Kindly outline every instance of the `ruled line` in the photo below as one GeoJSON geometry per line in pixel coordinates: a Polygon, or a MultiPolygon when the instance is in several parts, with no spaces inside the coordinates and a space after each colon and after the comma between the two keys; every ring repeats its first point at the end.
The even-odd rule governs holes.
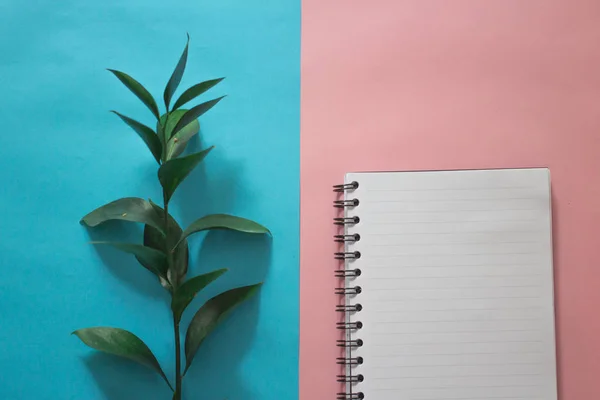
{"type": "Polygon", "coordinates": [[[483,222],[493,222],[512,223],[534,222],[538,219],[492,219],[471,219],[459,221],[400,221],[394,220],[390,218],[388,221],[368,221],[372,225],[383,225],[392,224],[402,226],[412,224],[465,224],[483,222]]]}
{"type": "MultiPolygon", "coordinates": [[[[434,344],[436,345],[445,344],[449,344],[453,345],[460,344],[481,344],[504,343],[510,343],[531,344],[533,343],[542,344],[545,342],[539,341],[513,340],[502,340],[500,341],[488,341],[466,342],[454,341],[444,342],[436,341],[435,343],[427,342],[420,342],[402,343],[402,345],[412,345],[410,346],[419,345],[423,345],[430,346],[434,344]]],[[[369,345],[376,348],[378,347],[385,348],[389,347],[389,344],[380,344],[375,343],[369,345]]]]}
{"type": "MultiPolygon", "coordinates": [[[[483,352],[469,353],[445,354],[444,355],[456,356],[457,355],[461,356],[470,355],[503,355],[508,354],[531,355],[544,355],[540,352],[528,353],[524,353],[519,351],[514,353],[506,352],[483,352]]],[[[417,366],[446,366],[449,364],[418,364],[417,366]]],[[[397,356],[410,357],[410,356],[414,357],[414,355],[407,353],[393,353],[397,356]]],[[[373,355],[372,358],[376,358],[389,359],[389,355],[373,355]]],[[[372,366],[371,368],[377,369],[378,368],[386,369],[390,366],[372,366]]],[[[488,365],[486,364],[472,364],[471,366],[488,365]]],[[[439,355],[437,354],[426,354],[429,355],[439,355]]],[[[465,366],[467,364],[461,364],[461,366],[465,366]]],[[[399,364],[396,366],[404,366],[399,364]]],[[[497,365],[495,364],[488,364],[491,365],[497,365]]]]}
{"type": "Polygon", "coordinates": [[[483,201],[495,201],[522,200],[533,200],[528,197],[507,197],[505,198],[490,198],[486,199],[476,198],[445,199],[423,200],[425,199],[411,200],[369,200],[369,203],[401,203],[399,204],[408,203],[424,203],[422,202],[432,203],[449,202],[447,203],[455,202],[474,201],[478,202],[483,201]]]}
{"type": "Polygon", "coordinates": [[[410,192],[433,191],[467,191],[486,190],[484,191],[493,190],[515,190],[524,189],[531,190],[531,187],[527,186],[507,186],[505,187],[483,187],[471,188],[467,187],[463,188],[454,188],[456,187],[448,188],[426,188],[404,189],[382,189],[370,187],[368,189],[369,192],[373,191],[384,192],[410,192]]]}

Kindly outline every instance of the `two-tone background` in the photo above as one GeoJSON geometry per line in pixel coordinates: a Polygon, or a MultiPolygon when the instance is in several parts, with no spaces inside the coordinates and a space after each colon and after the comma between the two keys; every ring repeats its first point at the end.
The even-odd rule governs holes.
{"type": "Polygon", "coordinates": [[[560,400],[594,400],[600,397],[600,245],[600,6],[597,1],[519,0],[405,0],[343,1],[337,0],[103,1],[35,1],[27,3],[6,0],[0,3],[0,156],[2,183],[0,194],[0,399],[167,399],[170,395],[154,372],[90,352],[69,333],[88,325],[111,325],[129,329],[144,338],[168,371],[172,371],[172,335],[165,295],[152,278],[115,252],[96,252],[78,218],[95,207],[123,196],[158,197],[154,162],[137,136],[107,111],[112,108],[151,124],[151,114],[104,69],[116,68],[132,74],[159,97],[183,47],[186,31],[191,34],[190,56],[182,87],[210,78],[228,77],[210,93],[229,96],[201,120],[201,140],[197,147],[217,145],[206,161],[180,188],[174,199],[174,213],[186,224],[207,212],[228,212],[259,220],[273,231],[272,242],[219,234],[191,240],[192,271],[229,267],[232,273],[207,296],[227,287],[266,279],[260,296],[245,305],[204,345],[186,379],[186,398],[245,400],[333,400],[336,389],[335,337],[331,188],[347,171],[547,166],[552,170],[560,400]]]}

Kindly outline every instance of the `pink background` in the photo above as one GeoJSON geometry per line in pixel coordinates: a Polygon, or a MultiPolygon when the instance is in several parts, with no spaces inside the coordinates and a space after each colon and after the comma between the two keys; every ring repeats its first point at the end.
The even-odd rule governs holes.
{"type": "Polygon", "coordinates": [[[301,158],[301,333],[300,400],[322,400],[335,399],[336,347],[334,279],[332,208],[331,184],[342,182],[345,172],[361,170],[393,170],[549,166],[552,174],[553,193],[560,400],[600,400],[600,32],[600,1],[498,0],[465,0],[443,1],[417,0],[303,0],[301,158]]]}

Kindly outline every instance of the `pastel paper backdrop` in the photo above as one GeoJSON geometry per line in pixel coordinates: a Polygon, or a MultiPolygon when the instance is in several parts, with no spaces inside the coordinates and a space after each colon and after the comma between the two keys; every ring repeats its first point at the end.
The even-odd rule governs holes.
{"type": "MultiPolygon", "coordinates": [[[[224,94],[229,96],[201,119],[201,139],[192,142],[192,151],[216,145],[205,161],[178,189],[172,201],[173,212],[184,225],[208,212],[231,213],[260,221],[273,231],[273,239],[218,232],[190,239],[191,274],[226,267],[231,271],[193,302],[184,317],[186,324],[207,296],[229,288],[266,280],[258,296],[238,309],[201,348],[185,380],[184,399],[276,400],[298,398],[298,357],[299,111],[300,2],[296,0],[142,1],[37,1],[26,3],[10,0],[0,3],[0,168],[2,172],[0,261],[2,278],[0,282],[0,399],[64,400],[68,399],[151,400],[171,399],[170,391],[152,370],[90,351],[70,332],[81,327],[105,325],[129,329],[147,342],[170,377],[174,376],[173,331],[166,294],[153,277],[129,256],[110,249],[98,250],[87,242],[92,238],[113,238],[118,224],[111,224],[91,233],[78,222],[90,210],[120,197],[135,196],[160,200],[160,190],[156,176],[157,165],[138,136],[108,110],[113,109],[152,125],[153,115],[105,68],[120,69],[136,77],[161,101],[164,87],[184,47],[187,32],[191,34],[190,54],[181,89],[206,79],[226,76],[223,82],[201,98],[206,100],[224,94]]],[[[141,227],[129,227],[124,237],[140,242],[141,227]]]]}
{"type": "Polygon", "coordinates": [[[600,399],[600,206],[600,5],[597,1],[513,0],[457,0],[453,1],[393,0],[354,1],[328,0],[304,0],[302,22],[301,204],[301,313],[300,400],[333,399],[338,388],[335,382],[337,353],[334,305],[339,301],[332,291],[339,282],[334,278],[332,185],[343,181],[345,172],[372,170],[408,170],[547,166],[551,169],[553,190],[559,380],[560,400],[600,399]]]}

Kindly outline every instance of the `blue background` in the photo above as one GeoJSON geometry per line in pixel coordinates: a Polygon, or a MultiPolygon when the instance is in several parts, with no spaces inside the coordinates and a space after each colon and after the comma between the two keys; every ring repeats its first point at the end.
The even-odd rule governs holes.
{"type": "Polygon", "coordinates": [[[273,239],[221,232],[195,236],[190,240],[191,274],[226,267],[231,271],[192,303],[184,316],[184,326],[206,298],[230,287],[266,280],[259,296],[242,306],[203,344],[184,382],[184,399],[276,400],[297,398],[298,354],[299,150],[300,0],[224,0],[206,1],[108,0],[101,1],[55,0],[24,2],[4,0],[0,5],[0,167],[2,172],[0,261],[2,269],[0,321],[0,399],[171,399],[170,391],[152,370],[87,349],[71,332],[79,328],[99,325],[126,328],[146,341],[171,379],[174,369],[172,329],[166,291],[129,255],[88,245],[90,238],[141,240],[141,225],[112,223],[90,232],[78,220],[94,208],[121,197],[136,196],[161,200],[155,162],[139,137],[108,110],[113,109],[153,126],[152,113],[104,68],[126,71],[146,86],[161,105],[162,91],[184,47],[186,31],[191,34],[189,65],[178,93],[198,81],[224,76],[228,78],[202,97],[203,101],[225,93],[229,96],[201,119],[201,138],[192,143],[192,150],[217,145],[207,159],[179,188],[172,201],[172,211],[183,227],[206,213],[226,212],[257,220],[272,229],[273,239]]]}

